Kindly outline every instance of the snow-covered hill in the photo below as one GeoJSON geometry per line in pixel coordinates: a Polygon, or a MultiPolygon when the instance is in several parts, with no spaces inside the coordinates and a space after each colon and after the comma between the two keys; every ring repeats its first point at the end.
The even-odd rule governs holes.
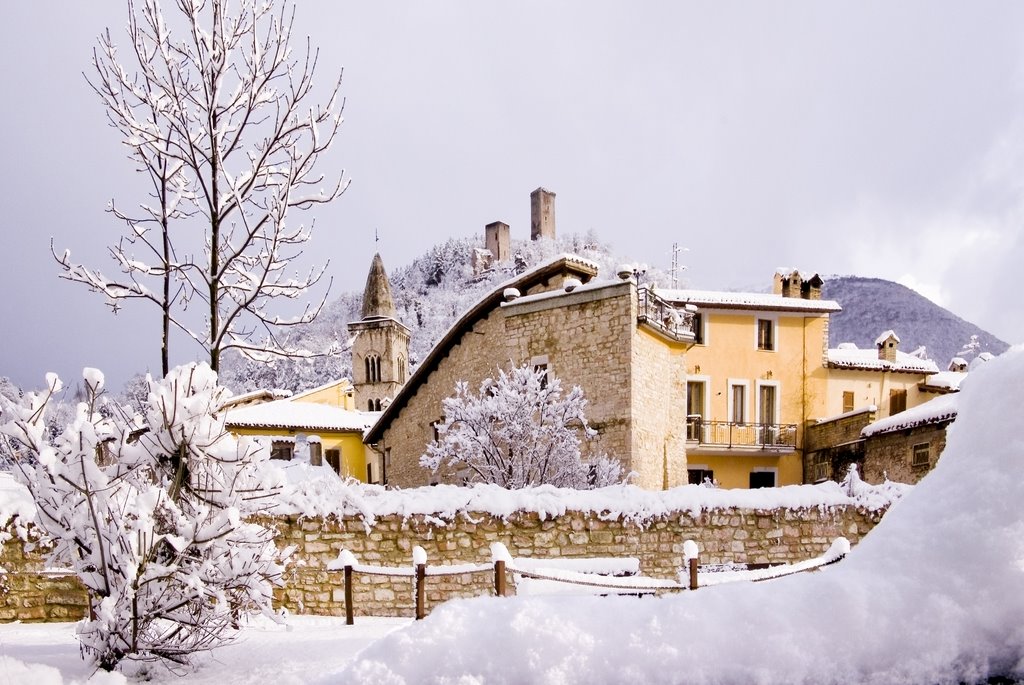
{"type": "Polygon", "coordinates": [[[830,346],[834,347],[843,342],[852,342],[863,348],[871,348],[878,334],[891,328],[901,339],[901,350],[909,353],[924,345],[927,355],[943,370],[955,355],[969,360],[982,351],[997,355],[1008,349],[1007,343],[931,301],[914,291],[900,284],[882,279],[851,276],[825,277],[822,297],[838,301],[844,310],[830,317],[830,346]],[[976,345],[970,348],[971,336],[977,336],[976,345]]]}

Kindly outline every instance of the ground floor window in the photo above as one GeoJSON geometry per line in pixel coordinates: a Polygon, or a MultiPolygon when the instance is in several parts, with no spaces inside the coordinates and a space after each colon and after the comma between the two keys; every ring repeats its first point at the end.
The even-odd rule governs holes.
{"type": "Polygon", "coordinates": [[[776,475],[774,471],[751,471],[749,477],[749,486],[751,489],[771,487],[775,487],[776,483],[776,475]]]}
{"type": "Polygon", "coordinates": [[[325,459],[329,466],[337,473],[341,473],[341,449],[328,449],[324,451],[325,459]]]}
{"type": "Polygon", "coordinates": [[[272,442],[271,453],[271,459],[282,460],[291,460],[294,452],[294,443],[285,441],[278,441],[276,440],[272,442]]]}
{"type": "Polygon", "coordinates": [[[930,463],[930,447],[928,443],[919,443],[912,446],[912,467],[927,467],[930,463]]]}
{"type": "Polygon", "coordinates": [[[688,468],[688,483],[693,484],[714,483],[714,473],[711,469],[697,467],[699,468],[688,468]]]}

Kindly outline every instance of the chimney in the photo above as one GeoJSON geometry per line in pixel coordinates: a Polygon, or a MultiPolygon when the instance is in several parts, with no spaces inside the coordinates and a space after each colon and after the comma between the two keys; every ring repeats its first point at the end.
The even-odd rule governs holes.
{"type": "Polygon", "coordinates": [[[895,364],[898,347],[900,340],[896,334],[891,330],[887,330],[876,339],[875,343],[878,350],[878,358],[895,364]]]}
{"type": "Polygon", "coordinates": [[[502,222],[498,221],[486,225],[485,230],[485,247],[491,254],[494,263],[498,263],[507,261],[511,258],[510,249],[510,226],[502,222]]]}
{"type": "Polygon", "coordinates": [[[535,241],[541,238],[555,239],[555,194],[541,187],[531,193],[531,240],[535,241]]]}

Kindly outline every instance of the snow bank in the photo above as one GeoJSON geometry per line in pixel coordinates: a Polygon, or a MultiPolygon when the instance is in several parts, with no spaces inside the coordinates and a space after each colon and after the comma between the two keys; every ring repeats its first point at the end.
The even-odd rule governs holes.
{"type": "Polygon", "coordinates": [[[486,513],[504,519],[518,512],[536,512],[544,519],[563,515],[568,511],[589,512],[602,519],[623,519],[642,524],[658,517],[686,512],[696,516],[705,511],[733,508],[759,510],[786,509],[799,510],[818,509],[822,510],[851,505],[874,511],[888,507],[913,487],[892,482],[876,486],[858,482],[851,488],[832,482],[818,484],[751,490],[706,488],[694,484],[663,491],[647,491],[631,485],[621,485],[586,491],[542,486],[518,490],[509,490],[493,485],[480,484],[470,487],[443,485],[402,490],[387,490],[382,487],[337,478],[329,469],[293,463],[283,469],[287,481],[273,513],[316,517],[334,514],[361,516],[370,524],[379,517],[393,515],[408,517],[420,515],[432,516],[442,523],[463,515],[486,513]]]}
{"type": "Polygon", "coordinates": [[[329,682],[448,683],[602,683],[606,682],[691,683],[974,683],[996,674],[1024,677],[1024,476],[1024,438],[1017,427],[1024,398],[1024,347],[1018,347],[974,372],[977,377],[962,391],[957,422],[950,429],[947,447],[935,470],[921,481],[842,562],[817,573],[797,575],[757,584],[735,584],[655,599],[615,598],[483,598],[450,602],[419,623],[391,635],[366,650],[343,672],[325,677],[329,682]]]}

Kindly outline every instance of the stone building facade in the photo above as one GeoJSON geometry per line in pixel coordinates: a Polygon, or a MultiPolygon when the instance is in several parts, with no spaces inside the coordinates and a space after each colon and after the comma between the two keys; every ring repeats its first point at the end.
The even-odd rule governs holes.
{"type": "Polygon", "coordinates": [[[587,418],[599,436],[585,447],[584,457],[599,451],[620,459],[625,470],[636,472],[635,484],[656,490],[686,483],[685,426],[684,403],[671,401],[685,395],[684,351],[692,342],[692,330],[685,327],[686,313],[665,305],[664,315],[676,323],[667,327],[662,320],[646,319],[639,310],[639,292],[633,279],[591,284],[598,266],[576,256],[563,256],[521,275],[518,279],[486,296],[459,320],[422,363],[365,439],[386,456],[390,484],[405,487],[427,484],[434,479],[449,480],[449,474],[434,475],[419,465],[419,458],[434,437],[434,426],[442,420],[442,401],[454,393],[456,382],[466,380],[473,389],[485,378],[495,376],[499,367],[524,364],[544,368],[568,387],[579,385],[588,401],[587,418]]]}

